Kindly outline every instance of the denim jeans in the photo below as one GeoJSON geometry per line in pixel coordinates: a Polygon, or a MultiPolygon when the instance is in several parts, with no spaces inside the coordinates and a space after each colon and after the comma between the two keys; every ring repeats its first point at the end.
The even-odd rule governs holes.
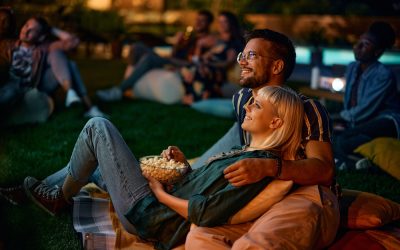
{"type": "MultiPolygon", "coordinates": [[[[43,182],[50,186],[57,186],[62,187],[66,177],[69,173],[69,164],[66,164],[68,165],[47,177],[43,180],[43,182]]],[[[104,190],[107,191],[107,187],[100,173],[99,168],[96,168],[96,169],[89,178],[88,183],[93,183],[104,190]]]]}
{"type": "Polygon", "coordinates": [[[344,131],[333,136],[333,145],[334,155],[339,161],[337,165],[343,162],[349,167],[353,167],[355,163],[357,158],[362,158],[362,156],[353,152],[357,147],[370,141],[378,137],[390,137],[397,138],[397,132],[395,124],[392,119],[386,118],[377,118],[372,120],[356,126],[351,128],[348,128],[344,131]]]}
{"type": "MultiPolygon", "coordinates": [[[[204,153],[200,156],[198,160],[193,164],[192,168],[195,169],[203,166],[206,161],[212,156],[216,155],[220,153],[229,151],[232,147],[236,145],[240,145],[240,138],[238,132],[238,124],[236,121],[232,126],[223,137],[222,137],[211,147],[204,153]]],[[[69,164],[57,172],[47,177],[44,181],[47,184],[52,186],[55,185],[62,186],[64,182],[65,178],[69,172],[68,167],[69,169],[69,164]]],[[[101,188],[107,191],[107,187],[98,168],[97,167],[88,180],[88,182],[92,182],[101,188]]]]}
{"type": "MultiPolygon", "coordinates": [[[[70,174],[77,181],[84,183],[93,182],[100,187],[109,192],[114,206],[119,218],[127,231],[133,233],[136,231],[124,215],[132,206],[133,203],[151,192],[147,185],[147,182],[141,174],[137,160],[131,152],[116,128],[108,121],[102,118],[92,118],[87,123],[79,136],[73,151],[70,162],[62,169],[43,180],[46,184],[62,186],[67,175],[70,174]]],[[[209,157],[225,151],[229,151],[234,145],[240,145],[240,139],[238,133],[238,124],[234,123],[230,130],[216,143],[200,157],[193,166],[193,169],[201,167],[209,157]]]]}
{"type": "Polygon", "coordinates": [[[64,52],[59,50],[56,50],[49,53],[47,59],[47,63],[43,71],[40,83],[39,82],[38,89],[43,92],[50,95],[65,81],[67,81],[73,85],[69,86],[76,91],[78,95],[82,97],[87,95],[87,91],[82,79],[78,68],[75,62],[69,60],[64,52]]]}
{"type": "Polygon", "coordinates": [[[138,201],[151,193],[147,180],[143,176],[138,162],[118,131],[107,119],[95,117],[88,121],[81,132],[74,147],[71,157],[66,169],[62,169],[53,176],[46,178],[45,182],[49,184],[49,181],[61,182],[61,175],[65,175],[67,171],[77,183],[85,184],[89,182],[95,172],[101,174],[103,180],[117,214],[122,224],[128,232],[132,233],[136,232],[131,223],[124,216],[132,207],[138,201]]]}
{"type": "Polygon", "coordinates": [[[204,165],[207,160],[212,156],[216,155],[223,152],[228,152],[234,146],[239,146],[240,144],[240,138],[239,133],[238,124],[236,121],[233,125],[225,135],[221,138],[198,159],[192,167],[194,169],[198,168],[204,165]]]}

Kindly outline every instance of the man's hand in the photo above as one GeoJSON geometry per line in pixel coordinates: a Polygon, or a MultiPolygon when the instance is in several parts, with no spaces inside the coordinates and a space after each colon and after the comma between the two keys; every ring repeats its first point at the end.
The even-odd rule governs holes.
{"type": "Polygon", "coordinates": [[[51,32],[54,36],[58,38],[60,40],[50,43],[49,50],[50,51],[58,50],[67,51],[77,48],[80,42],[79,38],[75,35],[66,31],[58,29],[53,27],[51,30],[51,32]]]}
{"type": "Polygon", "coordinates": [[[276,160],[272,159],[247,158],[236,162],[228,167],[224,171],[224,175],[227,180],[234,186],[238,187],[257,182],[264,178],[268,176],[274,176],[276,169],[276,160]]]}

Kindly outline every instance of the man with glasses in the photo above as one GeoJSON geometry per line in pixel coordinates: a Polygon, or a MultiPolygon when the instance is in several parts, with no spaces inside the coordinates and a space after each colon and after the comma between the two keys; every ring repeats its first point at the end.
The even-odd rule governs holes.
{"type": "MultiPolygon", "coordinates": [[[[337,197],[332,190],[337,194],[334,178],[334,165],[331,141],[331,127],[329,123],[329,115],[323,106],[318,102],[301,95],[304,102],[305,116],[303,128],[303,158],[294,161],[284,160],[280,166],[276,161],[267,159],[246,159],[229,166],[224,172],[225,176],[233,186],[241,186],[256,182],[267,176],[271,176],[283,180],[292,180],[296,186],[279,202],[274,205],[254,222],[210,228],[193,226],[187,238],[185,248],[190,249],[307,249],[323,248],[334,240],[339,223],[339,214],[337,197]]],[[[237,59],[241,68],[240,83],[243,88],[233,96],[233,103],[236,113],[237,121],[228,132],[197,161],[193,168],[199,167],[210,156],[228,149],[235,145],[244,145],[249,144],[251,137],[238,125],[247,117],[244,107],[253,101],[253,93],[264,86],[282,86],[291,74],[295,65],[295,50],[291,41],[285,35],[267,29],[263,30],[255,30],[246,37],[247,43],[243,52],[238,55],[237,59]]]]}

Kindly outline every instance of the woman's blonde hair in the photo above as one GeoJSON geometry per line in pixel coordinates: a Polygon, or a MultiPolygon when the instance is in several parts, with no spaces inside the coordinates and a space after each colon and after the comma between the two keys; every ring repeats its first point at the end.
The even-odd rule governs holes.
{"type": "Polygon", "coordinates": [[[258,90],[257,95],[264,98],[272,104],[276,111],[278,116],[282,121],[282,125],[273,131],[271,135],[266,138],[262,145],[263,148],[270,150],[276,150],[280,152],[283,158],[292,160],[296,159],[302,138],[302,128],[304,116],[304,109],[303,102],[297,93],[291,89],[286,87],[272,86],[267,86],[258,90]]]}

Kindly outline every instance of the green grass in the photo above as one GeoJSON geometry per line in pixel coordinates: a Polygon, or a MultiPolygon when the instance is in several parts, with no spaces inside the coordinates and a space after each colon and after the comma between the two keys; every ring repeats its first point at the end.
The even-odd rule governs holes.
{"type": "MultiPolygon", "coordinates": [[[[135,155],[139,157],[146,155],[158,154],[168,145],[179,145],[189,158],[198,156],[216,141],[232,124],[231,120],[214,117],[199,113],[189,108],[178,105],[169,106],[142,100],[125,101],[113,104],[101,105],[102,109],[110,115],[110,119],[120,131],[135,155]]],[[[8,185],[21,182],[25,176],[30,175],[42,179],[65,165],[68,161],[76,139],[86,120],[82,117],[83,109],[79,106],[75,106],[53,115],[49,121],[44,124],[36,125],[27,125],[4,129],[0,133],[0,186],[8,185]]],[[[0,234],[6,249],[79,249],[79,240],[73,229],[71,216],[67,214],[60,217],[51,217],[32,204],[16,207],[0,202],[0,234]]],[[[400,203],[400,183],[393,178],[384,174],[353,172],[348,173],[339,173],[339,180],[343,187],[378,193],[400,203]]],[[[119,61],[90,60],[86,59],[78,62],[90,94],[93,95],[95,89],[116,84],[122,77],[124,64],[119,61]]]]}

